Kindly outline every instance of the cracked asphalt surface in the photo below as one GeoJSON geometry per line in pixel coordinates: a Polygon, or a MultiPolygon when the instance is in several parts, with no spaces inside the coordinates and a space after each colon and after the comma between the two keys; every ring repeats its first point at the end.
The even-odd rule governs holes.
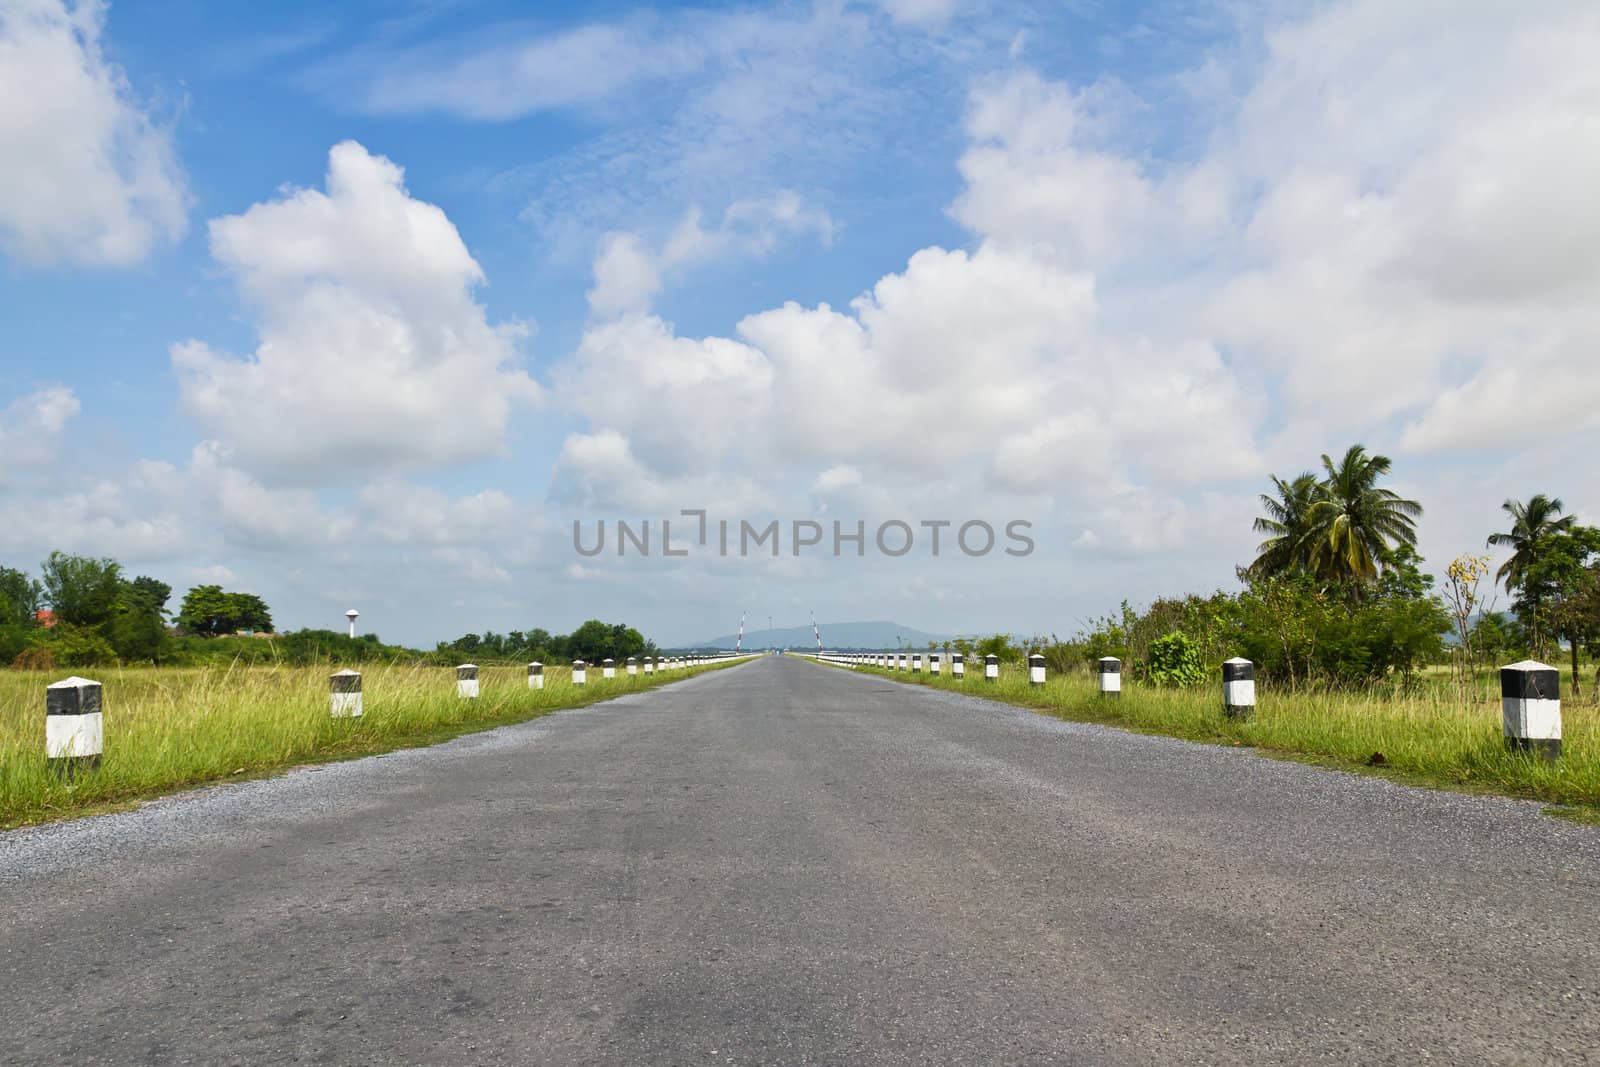
{"type": "Polygon", "coordinates": [[[0,835],[0,1063],[962,1063],[1583,1063],[1600,1061],[1600,830],[1543,817],[1534,803],[1429,792],[1222,749],[1061,722],[1013,708],[775,656],[645,693],[444,744],[169,797],[132,811],[0,835]]]}

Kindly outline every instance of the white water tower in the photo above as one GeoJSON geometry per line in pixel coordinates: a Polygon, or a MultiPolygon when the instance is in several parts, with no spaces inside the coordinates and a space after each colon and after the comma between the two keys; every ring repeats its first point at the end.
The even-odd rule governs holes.
{"type": "Polygon", "coordinates": [[[356,609],[351,609],[344,614],[347,619],[349,624],[349,636],[353,639],[356,635],[356,621],[360,614],[356,609]]]}

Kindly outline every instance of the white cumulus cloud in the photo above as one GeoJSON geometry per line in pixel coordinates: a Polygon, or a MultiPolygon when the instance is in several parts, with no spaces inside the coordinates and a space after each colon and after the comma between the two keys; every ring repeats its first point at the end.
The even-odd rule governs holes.
{"type": "Polygon", "coordinates": [[[232,276],[257,321],[261,341],[252,357],[234,358],[193,340],[173,346],[170,357],[180,380],[182,406],[214,439],[228,447],[231,463],[277,480],[327,483],[348,475],[440,466],[500,453],[512,412],[537,402],[542,390],[519,366],[519,324],[491,325],[473,292],[484,276],[444,211],[407,193],[401,168],[352,141],[331,149],[326,192],[302,188],[210,224],[212,254],[232,276]]]}
{"type": "Polygon", "coordinates": [[[0,6],[0,159],[0,248],[24,262],[124,265],[142,260],[157,242],[174,240],[185,232],[188,197],[183,175],[174,155],[170,131],[154,120],[130,87],[121,69],[106,60],[101,48],[106,6],[96,0],[8,0],[0,6]]]}

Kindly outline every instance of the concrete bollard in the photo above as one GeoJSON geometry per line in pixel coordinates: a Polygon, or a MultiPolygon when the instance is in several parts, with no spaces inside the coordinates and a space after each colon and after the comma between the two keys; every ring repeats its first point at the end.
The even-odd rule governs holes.
{"type": "Polygon", "coordinates": [[[938,653],[931,653],[929,657],[929,671],[930,675],[939,675],[941,671],[941,655],[938,653]]]}
{"type": "Polygon", "coordinates": [[[103,747],[102,684],[76,675],[46,687],[46,753],[49,766],[57,773],[69,778],[81,770],[93,770],[99,768],[103,747]]]}
{"type": "Polygon", "coordinates": [[[528,688],[533,689],[542,689],[544,685],[544,676],[542,663],[536,661],[528,663],[527,674],[528,688]]]}
{"type": "Polygon", "coordinates": [[[615,676],[615,670],[614,659],[607,658],[602,661],[602,675],[603,679],[613,679],[615,676]]]}
{"type": "Polygon", "coordinates": [[[571,681],[573,685],[578,686],[585,685],[587,680],[586,675],[587,663],[580,659],[574,661],[571,668],[571,681]]]}
{"type": "Polygon", "coordinates": [[[1246,659],[1235,657],[1224,662],[1222,669],[1225,714],[1230,718],[1244,719],[1250,716],[1255,706],[1255,685],[1254,664],[1246,659]]]}
{"type": "Polygon", "coordinates": [[[360,718],[363,714],[362,685],[362,674],[349,669],[345,669],[330,675],[330,716],[334,718],[360,718]]]}
{"type": "Polygon", "coordinates": [[[654,674],[655,666],[653,658],[646,656],[643,661],[643,668],[646,675],[654,674]]]}
{"type": "Polygon", "coordinates": [[[456,667],[458,698],[478,699],[480,690],[479,686],[478,667],[472,664],[463,664],[456,667]]]}
{"type": "Polygon", "coordinates": [[[989,654],[984,657],[984,677],[986,682],[993,682],[998,680],[999,674],[999,665],[998,656],[994,654],[989,654]]]}
{"type": "Polygon", "coordinates": [[[1121,689],[1121,660],[1115,657],[1102,657],[1097,662],[1100,696],[1105,697],[1119,697],[1121,689]]]}
{"type": "Polygon", "coordinates": [[[637,657],[629,656],[626,661],[626,671],[629,676],[635,676],[638,672],[637,657]]]}
{"type": "Polygon", "coordinates": [[[667,662],[665,658],[658,656],[656,660],[656,668],[658,672],[664,672],[667,668],[667,662]]]}
{"type": "Polygon", "coordinates": [[[1514,751],[1528,751],[1549,763],[1561,757],[1562,737],[1559,683],[1559,670],[1530,659],[1500,669],[1504,737],[1507,747],[1514,751]]]}
{"type": "Polygon", "coordinates": [[[1040,653],[1035,653],[1028,656],[1029,678],[1030,685],[1038,686],[1044,684],[1046,679],[1046,671],[1045,658],[1040,653]]]}
{"type": "Polygon", "coordinates": [[[964,655],[961,653],[952,653],[951,658],[951,674],[954,679],[964,679],[964,655]]]}

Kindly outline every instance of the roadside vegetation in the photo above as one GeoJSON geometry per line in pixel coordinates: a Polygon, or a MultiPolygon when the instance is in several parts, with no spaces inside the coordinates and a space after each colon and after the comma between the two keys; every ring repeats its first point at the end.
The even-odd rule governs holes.
{"type": "Polygon", "coordinates": [[[992,635],[934,643],[928,648],[967,656],[967,680],[890,671],[895,678],[1019,703],[1069,718],[1218,743],[1237,744],[1444,785],[1600,808],[1600,673],[1588,680],[1600,648],[1600,530],[1580,524],[1559,499],[1543,494],[1503,502],[1504,528],[1487,532],[1483,549],[1463,552],[1446,565],[1441,581],[1426,571],[1415,547],[1423,506],[1384,487],[1392,462],[1355,444],[1339,457],[1323,455],[1319,471],[1272,479],[1253,527],[1264,536],[1254,559],[1236,569],[1239,590],[1161,598],[1140,610],[1125,601],[1118,613],[1088,620],[1072,637],[992,635]],[[1562,759],[1553,765],[1507,751],[1503,744],[1497,667],[1526,657],[1562,666],[1564,747],[1562,759]],[[1221,711],[1219,664],[1237,655],[1255,662],[1259,705],[1249,721],[1229,722],[1221,711]],[[1122,660],[1123,696],[1102,700],[1095,680],[1096,662],[1106,656],[1122,660]],[[1033,653],[1045,656],[1048,683],[1029,687],[1023,663],[1033,653]],[[992,654],[1003,664],[999,683],[982,681],[982,657],[992,654]],[[1492,573],[1490,548],[1511,553],[1492,573]],[[1508,610],[1498,610],[1500,590],[1510,599],[1508,610]]]}
{"type": "Polygon", "coordinates": [[[142,798],[204,783],[275,772],[300,764],[335,760],[434,743],[457,735],[520,721],[654,687],[727,664],[710,664],[630,677],[621,667],[609,681],[591,667],[584,686],[574,686],[568,668],[546,668],[544,689],[529,689],[525,666],[480,668],[480,698],[457,697],[455,671],[435,666],[396,663],[363,667],[363,715],[359,718],[331,718],[328,675],[338,667],[234,666],[187,668],[121,668],[95,673],[104,688],[104,753],[98,769],[67,777],[50,767],[45,757],[44,692],[61,672],[0,671],[0,827],[10,827],[108,808],[142,798]]]}

